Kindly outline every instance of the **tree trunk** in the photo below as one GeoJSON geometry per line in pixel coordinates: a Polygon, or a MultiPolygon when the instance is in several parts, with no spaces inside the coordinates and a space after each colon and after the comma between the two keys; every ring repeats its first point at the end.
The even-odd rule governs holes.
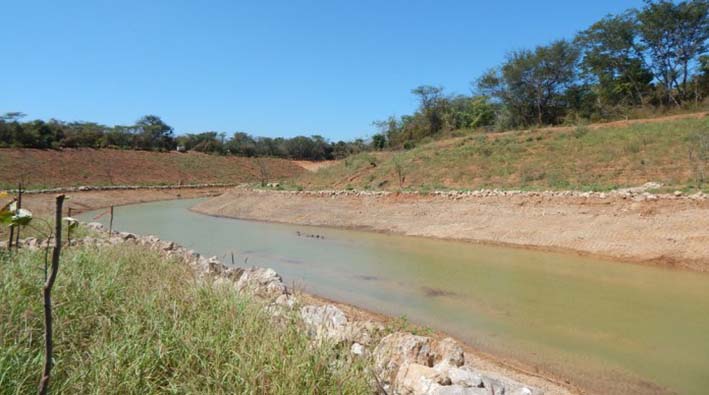
{"type": "Polygon", "coordinates": [[[52,366],[52,355],[53,351],[52,334],[52,319],[51,292],[58,273],[61,248],[62,218],[62,208],[65,196],[59,194],[56,198],[55,225],[55,244],[52,255],[51,270],[43,288],[44,304],[45,332],[45,357],[43,373],[40,382],[38,391],[39,395],[46,395],[49,387],[49,383],[52,366]]]}

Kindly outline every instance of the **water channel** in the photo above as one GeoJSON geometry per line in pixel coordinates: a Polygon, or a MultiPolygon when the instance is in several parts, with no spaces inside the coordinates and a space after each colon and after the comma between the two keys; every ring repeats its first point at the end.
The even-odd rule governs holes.
{"type": "MultiPolygon", "coordinates": [[[[315,294],[393,316],[405,316],[413,322],[444,331],[480,350],[542,371],[555,373],[595,393],[658,393],[709,394],[709,275],[669,269],[613,262],[578,256],[348,230],[256,222],[206,216],[188,210],[199,200],[177,200],[116,207],[114,228],[142,234],[153,234],[208,255],[216,255],[229,264],[233,253],[236,265],[271,267],[281,274],[286,282],[315,294]]],[[[81,220],[94,220],[96,212],[82,214],[81,220]]]]}

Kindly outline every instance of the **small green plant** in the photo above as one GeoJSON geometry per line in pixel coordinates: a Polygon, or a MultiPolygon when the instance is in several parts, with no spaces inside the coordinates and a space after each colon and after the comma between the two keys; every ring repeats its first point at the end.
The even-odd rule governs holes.
{"type": "Polygon", "coordinates": [[[709,163],[709,130],[703,130],[691,134],[688,139],[689,141],[689,161],[693,172],[697,189],[701,189],[706,181],[706,174],[709,163]]]}
{"type": "Polygon", "coordinates": [[[392,161],[394,168],[399,184],[400,189],[403,189],[406,175],[405,174],[405,170],[404,166],[403,161],[400,155],[395,155],[392,159],[392,161]]]}
{"type": "Polygon", "coordinates": [[[580,139],[584,137],[589,132],[589,128],[587,126],[583,125],[578,125],[574,130],[573,135],[576,139],[580,139]]]}

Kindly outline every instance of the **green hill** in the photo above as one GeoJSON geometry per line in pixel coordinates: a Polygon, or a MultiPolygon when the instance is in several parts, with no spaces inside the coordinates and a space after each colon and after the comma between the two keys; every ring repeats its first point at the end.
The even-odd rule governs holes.
{"type": "Polygon", "coordinates": [[[506,189],[558,190],[562,189],[601,190],[640,185],[651,181],[663,183],[667,189],[695,189],[704,168],[709,168],[709,115],[702,113],[683,117],[619,122],[586,126],[492,133],[458,131],[459,137],[430,142],[406,151],[387,151],[355,155],[312,173],[302,175],[294,179],[295,183],[307,189],[347,188],[385,190],[412,189],[416,190],[497,188],[506,189]]]}

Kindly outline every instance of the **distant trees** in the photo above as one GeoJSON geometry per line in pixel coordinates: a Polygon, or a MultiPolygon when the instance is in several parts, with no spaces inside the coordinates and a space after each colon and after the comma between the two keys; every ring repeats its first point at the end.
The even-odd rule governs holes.
{"type": "Polygon", "coordinates": [[[511,52],[502,64],[486,72],[475,81],[473,95],[447,96],[441,87],[423,85],[411,91],[419,98],[419,106],[413,114],[390,118],[375,123],[384,139],[379,136],[373,146],[379,149],[385,140],[388,147],[409,148],[422,140],[449,130],[481,127],[501,129],[612,119],[627,115],[633,109],[644,107],[654,109],[674,108],[701,103],[709,94],[709,56],[706,49],[709,36],[709,0],[688,0],[676,2],[665,0],[646,0],[642,10],[632,9],[618,15],[609,15],[577,34],[573,40],[558,40],[546,45],[511,52]]]}
{"type": "Polygon", "coordinates": [[[461,95],[455,96],[445,95],[443,88],[424,85],[411,90],[413,94],[419,97],[419,106],[415,114],[402,116],[399,120],[393,116],[381,121],[376,121],[372,124],[380,130],[372,138],[371,148],[382,149],[386,147],[397,148],[411,148],[416,142],[425,138],[434,136],[442,132],[458,129],[483,127],[492,125],[495,120],[495,108],[487,97],[479,96],[470,97],[461,95]]]}
{"type": "Polygon", "coordinates": [[[235,132],[230,139],[224,132],[210,131],[175,136],[173,128],[156,115],[146,115],[137,120],[134,125],[126,126],[118,125],[111,127],[91,122],[64,122],[52,119],[48,121],[37,120],[20,122],[25,115],[19,112],[10,112],[0,116],[0,147],[53,148],[113,148],[164,151],[173,150],[179,147],[184,150],[223,155],[233,155],[249,157],[275,157],[308,160],[321,160],[338,159],[364,151],[375,149],[383,149],[386,145],[386,139],[374,138],[371,143],[362,140],[330,142],[320,135],[306,136],[298,136],[291,138],[254,137],[245,132],[235,132]]]}
{"type": "Polygon", "coordinates": [[[647,0],[641,9],[631,9],[617,15],[608,15],[577,34],[572,40],[559,40],[530,49],[512,51],[501,64],[476,79],[472,95],[449,95],[440,86],[422,85],[410,91],[419,101],[414,113],[373,122],[378,131],[369,141],[361,140],[331,142],[318,135],[283,138],[255,137],[243,132],[236,132],[229,139],[224,132],[209,131],[175,136],[172,128],[155,115],[145,115],[133,125],[109,127],[91,122],[64,123],[58,120],[21,122],[24,113],[14,112],[0,116],[0,147],[25,147],[48,148],[71,147],[110,147],[152,150],[170,150],[179,145],[187,150],[252,157],[261,156],[314,160],[337,159],[368,150],[412,148],[419,142],[459,129],[503,129],[612,119],[627,115],[638,108],[665,109],[685,107],[702,103],[709,95],[709,0],[647,0]]]}

